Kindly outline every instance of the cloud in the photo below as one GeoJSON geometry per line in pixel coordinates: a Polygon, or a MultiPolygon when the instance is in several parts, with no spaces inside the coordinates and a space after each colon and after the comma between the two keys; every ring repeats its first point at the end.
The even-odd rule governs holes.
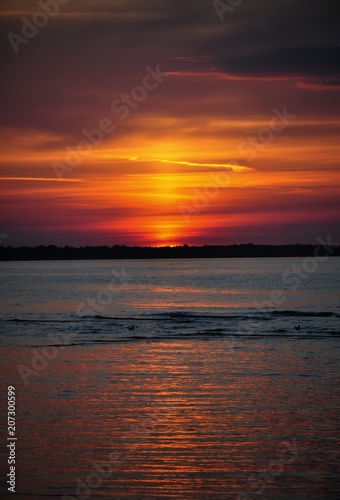
{"type": "Polygon", "coordinates": [[[326,79],[311,79],[303,81],[301,81],[297,83],[297,87],[304,89],[316,91],[339,90],[340,90],[340,79],[333,78],[330,78],[326,79]]]}
{"type": "Polygon", "coordinates": [[[213,171],[217,169],[219,171],[223,169],[223,171],[240,173],[249,171],[253,170],[252,168],[239,165],[226,164],[222,163],[213,163],[193,162],[181,160],[171,160],[152,158],[144,158],[132,157],[128,159],[134,161],[164,163],[174,165],[179,165],[187,167],[200,167],[196,170],[191,169],[191,171],[197,171],[201,172],[206,171],[213,171]],[[204,167],[209,167],[209,169],[205,169],[204,167]]]}
{"type": "Polygon", "coordinates": [[[281,47],[270,51],[233,58],[227,59],[223,66],[225,72],[237,75],[258,77],[275,76],[283,77],[292,76],[334,76],[339,75],[340,47],[337,45],[329,46],[307,46],[281,47]]]}
{"type": "Polygon", "coordinates": [[[338,21],[340,2],[331,0],[312,2],[308,0],[246,0],[221,23],[210,0],[72,0],[15,54],[7,37],[9,31],[21,33],[23,15],[31,19],[39,4],[34,0],[2,0],[0,8],[3,72],[1,80],[2,110],[0,121],[3,152],[1,177],[7,178],[4,200],[14,228],[30,228],[24,238],[40,238],[47,242],[63,240],[63,230],[69,240],[87,242],[86,223],[102,232],[102,243],[112,234],[131,244],[135,238],[149,238],[146,229],[154,216],[160,226],[165,213],[170,218],[177,210],[177,205],[169,206],[181,197],[191,198],[191,188],[204,186],[211,171],[228,168],[233,159],[245,165],[237,147],[270,124],[273,108],[286,109],[298,118],[269,144],[257,151],[257,156],[243,176],[234,176],[245,185],[236,193],[222,189],[218,204],[207,207],[206,225],[202,214],[191,234],[199,239],[229,241],[233,237],[248,238],[265,238],[265,227],[279,238],[281,226],[284,241],[293,227],[283,221],[285,211],[293,218],[288,202],[305,214],[306,234],[312,235],[312,224],[308,226],[308,210],[312,215],[316,201],[321,215],[329,217],[329,205],[336,202],[337,194],[324,188],[316,199],[314,187],[329,186],[336,182],[338,111],[339,66],[340,56],[338,21]],[[83,137],[82,130],[95,128],[106,116],[114,121],[116,128],[66,179],[72,182],[52,182],[51,161],[64,161],[67,147],[75,147],[83,137]],[[147,65],[158,65],[170,76],[122,121],[110,110],[111,103],[141,83],[147,65]],[[291,189],[298,188],[294,195],[278,195],[274,189],[253,190],[254,186],[276,187],[285,184],[291,189]],[[279,212],[283,214],[276,228],[270,217],[271,210],[279,212]],[[59,233],[47,233],[50,217],[59,233]],[[228,217],[231,198],[234,204],[228,217]],[[235,216],[242,212],[242,221],[235,216]],[[139,160],[125,161],[134,156],[139,160]]]}

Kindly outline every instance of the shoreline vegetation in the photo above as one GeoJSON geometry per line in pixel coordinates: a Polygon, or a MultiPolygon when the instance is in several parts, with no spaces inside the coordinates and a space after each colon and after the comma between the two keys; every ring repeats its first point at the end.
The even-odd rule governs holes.
{"type": "Polygon", "coordinates": [[[0,261],[70,260],[140,259],[167,259],[210,258],[240,258],[313,257],[317,251],[319,255],[340,256],[340,247],[334,245],[331,252],[316,245],[306,244],[266,245],[248,243],[250,244],[190,246],[186,245],[180,246],[145,247],[118,245],[112,246],[58,247],[53,245],[30,247],[0,247],[0,261]]]}

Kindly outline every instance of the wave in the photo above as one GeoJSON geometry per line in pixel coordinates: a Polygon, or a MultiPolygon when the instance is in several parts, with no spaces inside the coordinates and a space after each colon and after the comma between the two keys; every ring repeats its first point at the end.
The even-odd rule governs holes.
{"type": "Polygon", "coordinates": [[[187,323],[196,321],[207,320],[241,320],[245,321],[250,320],[266,321],[278,317],[318,317],[322,318],[333,317],[339,318],[340,314],[329,311],[308,311],[286,310],[277,310],[265,312],[256,310],[248,313],[231,315],[211,314],[200,314],[189,312],[169,312],[137,316],[114,316],[90,315],[79,317],[72,319],[43,319],[21,318],[2,319],[1,321],[29,323],[73,323],[93,321],[144,321],[155,322],[162,321],[187,323]]]}
{"type": "Polygon", "coordinates": [[[44,320],[40,319],[34,319],[16,318],[13,318],[9,319],[2,319],[2,321],[13,322],[32,323],[73,323],[77,320],[72,320],[52,319],[48,319],[44,320]]]}
{"type": "Polygon", "coordinates": [[[295,316],[302,317],[340,317],[340,314],[334,313],[335,312],[323,311],[318,312],[308,311],[296,311],[289,310],[285,311],[273,311],[271,314],[275,316],[292,316],[297,317],[295,316]]]}
{"type": "Polygon", "coordinates": [[[182,333],[177,335],[167,334],[157,334],[152,336],[138,335],[110,338],[93,338],[89,340],[81,339],[77,342],[72,342],[68,344],[49,344],[27,345],[23,346],[27,348],[48,347],[58,347],[63,349],[75,346],[85,346],[99,344],[115,344],[141,342],[151,343],[162,342],[170,342],[174,340],[189,341],[195,339],[206,341],[218,339],[223,342],[227,342],[228,348],[233,349],[239,349],[247,343],[261,339],[284,340],[306,340],[317,339],[321,340],[329,338],[333,339],[340,336],[340,332],[331,332],[328,334],[311,334],[282,333],[246,334],[232,334],[203,331],[188,333],[182,333]]]}

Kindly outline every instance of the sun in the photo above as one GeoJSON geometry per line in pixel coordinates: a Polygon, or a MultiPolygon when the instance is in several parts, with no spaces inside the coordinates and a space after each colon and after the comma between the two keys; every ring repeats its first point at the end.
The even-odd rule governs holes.
{"type": "Polygon", "coordinates": [[[174,226],[173,224],[169,223],[165,223],[159,222],[153,232],[153,237],[158,247],[167,247],[165,246],[172,247],[179,246],[179,242],[178,225],[174,226]]]}

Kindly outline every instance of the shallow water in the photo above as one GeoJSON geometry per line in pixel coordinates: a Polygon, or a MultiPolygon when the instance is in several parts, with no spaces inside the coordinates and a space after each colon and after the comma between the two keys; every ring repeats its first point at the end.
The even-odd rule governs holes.
{"type": "Polygon", "coordinates": [[[1,356],[2,399],[6,399],[7,385],[15,385],[17,392],[17,492],[22,499],[77,498],[159,499],[236,499],[336,499],[340,492],[339,419],[339,357],[337,281],[339,259],[329,259],[314,273],[307,276],[296,291],[286,289],[286,302],[272,311],[255,307],[253,301],[268,298],[272,290],[282,285],[282,274],[300,259],[250,259],[243,261],[200,261],[9,263],[2,266],[2,279],[7,288],[6,305],[2,315],[1,356]],[[98,301],[98,293],[107,288],[112,268],[122,276],[122,269],[134,279],[120,285],[119,293],[103,309],[88,317],[77,315],[77,307],[89,299],[98,301]],[[129,319],[114,320],[117,316],[129,319]]]}

